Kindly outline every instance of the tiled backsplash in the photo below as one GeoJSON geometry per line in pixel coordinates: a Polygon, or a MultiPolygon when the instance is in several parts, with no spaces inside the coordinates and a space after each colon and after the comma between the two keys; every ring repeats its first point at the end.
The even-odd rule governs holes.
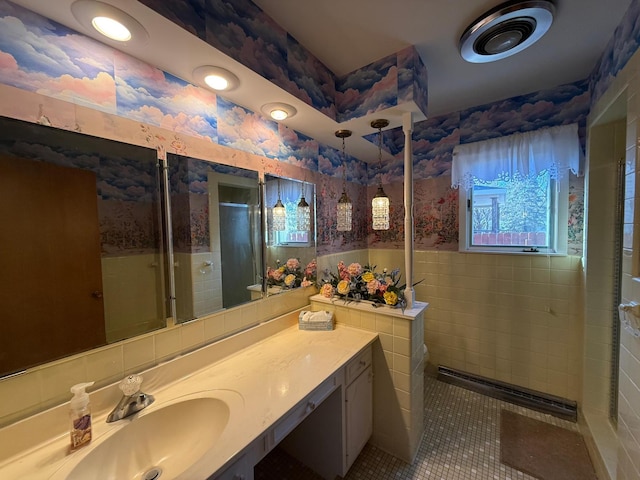
{"type": "MultiPolygon", "coordinates": [[[[430,353],[430,364],[442,365],[543,392],[575,400],[579,398],[582,363],[582,316],[581,257],[514,255],[451,252],[445,251],[416,251],[414,255],[414,282],[422,281],[415,288],[417,300],[430,302],[425,317],[425,342],[430,353]]],[[[402,267],[404,256],[401,250],[373,250],[369,251],[369,261],[381,268],[402,267]]]]}
{"type": "Polygon", "coordinates": [[[0,379],[0,427],[30,415],[66,401],[70,398],[69,388],[74,384],[85,381],[95,381],[95,388],[118,381],[127,374],[136,373],[251,326],[279,316],[308,304],[308,296],[315,293],[315,289],[299,289],[286,294],[273,296],[214,314],[205,318],[159,330],[131,339],[116,343],[31,369],[20,375],[0,379]]]}

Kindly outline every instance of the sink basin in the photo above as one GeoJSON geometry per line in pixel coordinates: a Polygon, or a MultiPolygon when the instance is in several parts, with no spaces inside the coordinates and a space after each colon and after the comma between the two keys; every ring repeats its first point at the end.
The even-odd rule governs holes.
{"type": "Polygon", "coordinates": [[[106,434],[73,455],[50,480],[84,480],[88,479],[147,480],[173,479],[183,473],[215,447],[229,423],[232,412],[242,401],[241,395],[231,391],[217,391],[212,393],[184,397],[173,402],[148,407],[131,420],[124,418],[125,425],[110,434],[106,434]]]}

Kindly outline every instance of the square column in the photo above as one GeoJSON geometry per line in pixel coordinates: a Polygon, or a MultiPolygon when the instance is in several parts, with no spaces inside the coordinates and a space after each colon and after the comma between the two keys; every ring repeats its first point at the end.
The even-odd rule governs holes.
{"type": "Polygon", "coordinates": [[[373,344],[373,370],[374,374],[373,395],[373,433],[370,442],[377,447],[409,463],[413,462],[423,436],[424,370],[424,313],[429,304],[421,302],[414,302],[413,308],[404,310],[385,306],[376,306],[370,302],[346,302],[341,299],[329,299],[318,294],[310,298],[312,311],[327,310],[333,312],[336,322],[352,327],[377,332],[380,339],[373,344]]]}

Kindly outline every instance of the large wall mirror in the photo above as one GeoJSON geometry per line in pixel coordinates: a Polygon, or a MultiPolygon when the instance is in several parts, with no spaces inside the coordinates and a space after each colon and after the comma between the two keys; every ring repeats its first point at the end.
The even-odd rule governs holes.
{"type": "Polygon", "coordinates": [[[176,316],[178,322],[184,322],[210,314],[221,309],[233,307],[261,297],[262,255],[260,201],[258,172],[177,155],[168,154],[168,162],[174,259],[176,316]]]}
{"type": "Polygon", "coordinates": [[[155,150],[135,146],[6,118],[0,117],[0,250],[0,300],[3,315],[0,324],[0,377],[40,364],[163,327],[166,323],[164,259],[161,216],[160,178],[155,150]]]}
{"type": "Polygon", "coordinates": [[[314,280],[308,265],[315,266],[316,249],[315,190],[313,183],[267,175],[261,185],[258,172],[168,153],[166,184],[155,150],[31,123],[0,117],[0,272],[0,299],[4,313],[0,328],[0,377],[165,327],[167,318],[174,312],[177,322],[185,322],[262,297],[265,285],[270,293],[279,293],[314,280]],[[286,284],[286,275],[266,275],[291,261],[297,261],[295,282],[286,284]],[[273,226],[272,207],[280,199],[288,216],[284,228],[273,226]],[[308,204],[308,224],[299,224],[297,212],[302,200],[308,204]],[[169,240],[163,215],[170,211],[172,250],[166,248],[169,240]],[[173,255],[173,269],[168,269],[168,251],[173,255]],[[166,300],[173,294],[176,303],[166,300]]]}
{"type": "Polygon", "coordinates": [[[269,175],[265,175],[265,208],[267,213],[266,230],[266,274],[267,294],[281,293],[289,289],[306,286],[306,282],[315,282],[316,276],[315,268],[316,250],[315,184],[309,182],[269,175]]]}

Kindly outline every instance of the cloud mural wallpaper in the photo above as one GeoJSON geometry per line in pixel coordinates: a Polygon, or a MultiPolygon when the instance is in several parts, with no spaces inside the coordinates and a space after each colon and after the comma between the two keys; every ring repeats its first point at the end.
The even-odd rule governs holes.
{"type": "MultiPolygon", "coordinates": [[[[318,195],[318,254],[325,254],[360,248],[394,248],[404,239],[402,197],[404,135],[400,128],[384,132],[384,147],[392,157],[381,171],[347,155],[347,189],[354,202],[354,231],[344,234],[334,231],[334,206],[343,188],[340,151],[205,90],[6,1],[0,0],[0,87],[7,98],[21,98],[3,105],[1,114],[70,130],[82,131],[157,148],[159,153],[174,152],[189,155],[222,146],[236,152],[226,157],[237,166],[316,182],[318,195]],[[393,229],[387,233],[373,233],[369,227],[369,202],[380,174],[392,201],[393,229]]],[[[249,66],[331,118],[350,118],[411,100],[426,111],[427,83],[426,69],[412,47],[382,59],[338,79],[292,37],[249,0],[189,0],[169,3],[158,0],[143,0],[146,5],[249,66]]],[[[590,79],[427,119],[415,124],[413,134],[416,223],[416,248],[457,249],[457,192],[449,187],[452,152],[454,145],[550,126],[579,122],[582,141],[589,107],[638,47],[639,31],[635,22],[640,4],[635,0],[590,79]]],[[[582,237],[583,179],[573,179],[570,207],[570,241],[576,254],[582,237]]],[[[367,135],[367,139],[375,142],[375,135],[367,135]]]]}

